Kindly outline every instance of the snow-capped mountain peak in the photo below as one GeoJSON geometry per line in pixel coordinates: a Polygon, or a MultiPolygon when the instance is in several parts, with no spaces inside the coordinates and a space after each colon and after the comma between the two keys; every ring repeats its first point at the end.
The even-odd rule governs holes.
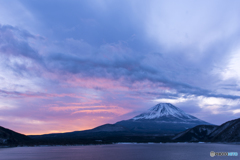
{"type": "Polygon", "coordinates": [[[131,119],[118,122],[115,124],[120,125],[125,127],[135,132],[145,132],[161,134],[165,135],[178,133],[190,128],[194,127],[198,125],[212,125],[209,123],[201,120],[197,118],[186,113],[185,112],[169,103],[160,103],[139,115],[131,119]]]}
{"type": "Polygon", "coordinates": [[[190,115],[186,113],[180,109],[169,103],[160,103],[155,106],[151,108],[147,111],[131,119],[134,119],[132,120],[147,119],[157,119],[163,117],[172,117],[177,118],[183,120],[198,120],[197,118],[190,115]]]}

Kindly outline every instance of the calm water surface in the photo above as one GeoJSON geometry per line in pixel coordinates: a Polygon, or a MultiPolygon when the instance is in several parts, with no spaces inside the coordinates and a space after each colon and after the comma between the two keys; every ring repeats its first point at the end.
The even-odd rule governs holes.
{"type": "Polygon", "coordinates": [[[0,159],[3,160],[186,160],[204,160],[213,159],[217,160],[224,159],[224,160],[231,159],[240,159],[240,156],[234,157],[210,157],[210,151],[221,152],[237,152],[240,154],[240,145],[216,144],[200,144],[194,143],[190,144],[184,143],[168,143],[166,144],[121,144],[109,145],[87,146],[69,146],[47,147],[27,147],[5,148],[0,148],[0,159]]]}

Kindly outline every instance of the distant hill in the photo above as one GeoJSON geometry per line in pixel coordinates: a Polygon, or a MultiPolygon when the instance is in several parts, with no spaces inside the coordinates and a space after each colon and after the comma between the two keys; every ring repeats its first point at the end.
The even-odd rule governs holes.
{"type": "Polygon", "coordinates": [[[209,136],[213,130],[214,130],[219,126],[213,125],[200,125],[198,126],[197,126],[182,132],[173,137],[172,140],[176,142],[196,142],[207,141],[209,136]]]}
{"type": "Polygon", "coordinates": [[[240,118],[237,119],[233,120],[232,120],[225,123],[221,125],[214,130],[213,131],[209,136],[209,141],[214,142],[240,142],[240,118]]]}
{"type": "Polygon", "coordinates": [[[24,135],[5,128],[0,126],[0,146],[12,146],[21,145],[30,144],[32,142],[31,138],[28,138],[30,137],[24,135]]]}
{"type": "Polygon", "coordinates": [[[202,125],[192,128],[180,133],[171,139],[175,142],[197,142],[201,141],[206,142],[240,142],[240,118],[226,122],[219,126],[209,125],[202,125]]]}

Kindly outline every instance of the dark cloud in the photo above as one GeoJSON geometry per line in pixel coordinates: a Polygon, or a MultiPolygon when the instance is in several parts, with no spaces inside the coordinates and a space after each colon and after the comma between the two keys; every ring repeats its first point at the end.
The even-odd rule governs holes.
{"type": "Polygon", "coordinates": [[[36,50],[35,50],[30,46],[28,41],[26,41],[30,38],[35,38],[35,36],[34,36],[28,32],[29,31],[19,29],[19,28],[8,25],[0,25],[0,42],[1,46],[0,49],[1,54],[13,55],[16,56],[22,56],[26,58],[36,59],[39,60],[40,58],[40,57],[36,50]]]}

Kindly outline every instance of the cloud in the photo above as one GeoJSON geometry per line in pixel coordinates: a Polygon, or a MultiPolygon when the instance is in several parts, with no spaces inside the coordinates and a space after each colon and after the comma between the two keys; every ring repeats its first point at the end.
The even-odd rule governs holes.
{"type": "Polygon", "coordinates": [[[35,38],[35,36],[34,36],[27,31],[25,30],[20,30],[19,28],[8,25],[0,25],[0,36],[1,34],[0,42],[1,46],[0,50],[1,54],[5,54],[17,56],[22,56],[26,58],[30,58],[35,59],[39,58],[38,53],[31,47],[30,46],[27,41],[30,38],[35,38]]]}
{"type": "Polygon", "coordinates": [[[26,119],[42,122],[48,127],[42,126],[41,132],[66,131],[65,121],[72,124],[69,130],[88,128],[105,123],[115,122],[124,118],[130,118],[133,114],[142,111],[158,102],[170,102],[196,116],[215,123],[214,116],[219,120],[220,115],[228,114],[225,119],[230,119],[238,115],[237,107],[239,103],[239,80],[238,71],[240,25],[238,18],[240,13],[237,7],[238,1],[234,1],[230,4],[223,1],[204,1],[198,2],[184,1],[180,2],[172,1],[152,1],[148,2],[130,1],[113,2],[109,1],[73,1],[65,2],[53,1],[49,2],[44,1],[25,1],[14,3],[11,9],[19,14],[20,19],[14,17],[6,10],[0,12],[6,14],[9,20],[0,25],[0,97],[1,101],[0,106],[4,123],[10,125],[9,117],[15,117],[22,120],[21,128],[26,119]],[[213,99],[216,103],[210,104],[213,99]]]}

